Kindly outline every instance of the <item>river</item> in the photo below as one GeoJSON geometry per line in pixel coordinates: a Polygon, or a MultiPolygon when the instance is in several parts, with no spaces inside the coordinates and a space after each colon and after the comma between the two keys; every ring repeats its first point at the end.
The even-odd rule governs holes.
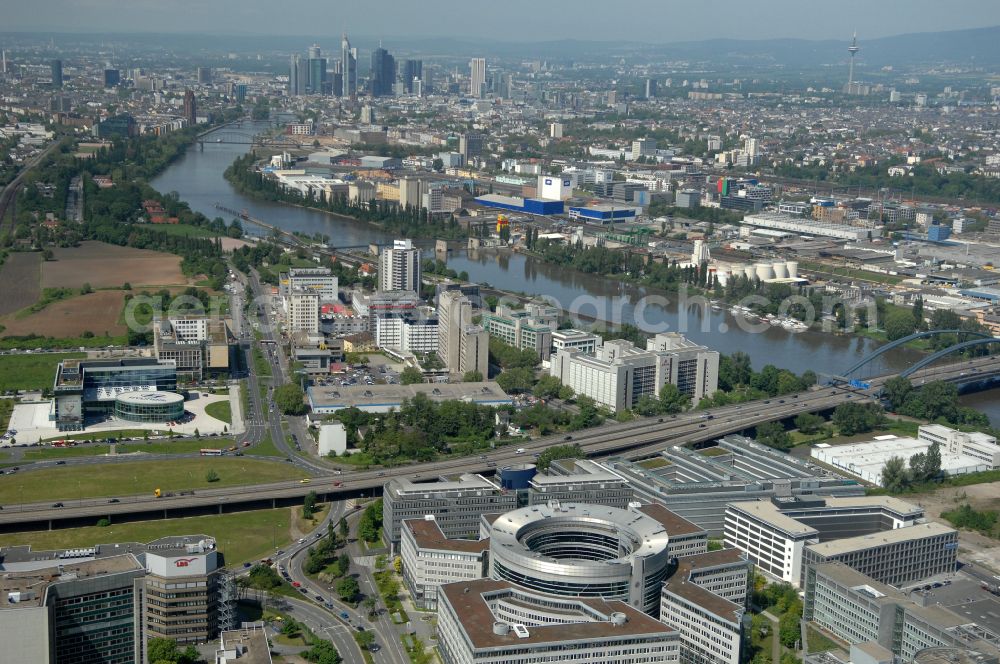
{"type": "MultiPolygon", "coordinates": [[[[798,333],[767,325],[750,326],[726,311],[693,304],[684,305],[680,295],[653,292],[609,279],[568,269],[520,254],[490,250],[470,252],[463,249],[450,252],[447,265],[459,272],[466,271],[473,282],[488,283],[496,288],[544,296],[586,319],[595,318],[617,322],[637,322],[648,331],[680,331],[693,340],[728,354],[740,349],[750,355],[757,369],[769,363],[800,373],[808,368],[820,374],[839,374],[878,345],[869,339],[809,331],[798,333]]],[[[201,149],[196,145],[151,183],[162,192],[174,191],[194,209],[210,217],[229,217],[215,209],[216,203],[232,209],[247,210],[252,215],[287,230],[329,235],[332,245],[343,247],[392,240],[392,236],[369,224],[306,209],[260,201],[238,194],[223,176],[223,171],[249,146],[206,142],[201,149]]],[[[906,367],[918,354],[902,349],[885,354],[874,369],[882,374],[906,367]]],[[[995,391],[973,396],[988,411],[995,424],[1000,424],[1000,408],[995,391]]],[[[247,129],[265,125],[245,124],[247,129]]]]}

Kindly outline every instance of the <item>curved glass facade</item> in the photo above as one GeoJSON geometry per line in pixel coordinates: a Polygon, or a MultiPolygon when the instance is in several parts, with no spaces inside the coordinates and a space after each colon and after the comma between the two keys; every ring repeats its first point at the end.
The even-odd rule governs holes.
{"type": "Polygon", "coordinates": [[[184,411],[184,402],[182,398],[175,400],[166,400],[162,402],[146,401],[131,401],[119,400],[115,401],[114,416],[125,421],[156,423],[172,421],[182,418],[184,411]]]}

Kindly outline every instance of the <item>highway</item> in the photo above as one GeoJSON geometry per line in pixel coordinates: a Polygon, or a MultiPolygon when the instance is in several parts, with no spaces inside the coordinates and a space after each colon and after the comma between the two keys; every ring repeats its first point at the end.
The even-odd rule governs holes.
{"type": "MultiPolygon", "coordinates": [[[[353,471],[342,474],[323,466],[309,464],[317,474],[307,484],[296,480],[258,485],[199,490],[157,499],[151,494],[119,498],[120,502],[109,503],[107,498],[64,501],[64,508],[53,508],[50,502],[4,506],[0,514],[0,530],[16,530],[29,523],[35,528],[53,527],[55,521],[93,521],[98,518],[155,513],[159,516],[181,516],[187,513],[225,512],[256,507],[272,507],[300,500],[311,491],[331,500],[360,495],[376,495],[386,481],[395,476],[430,480],[442,474],[459,472],[490,473],[508,464],[527,461],[548,447],[559,444],[577,443],[591,457],[622,455],[631,458],[650,456],[669,446],[698,444],[743,431],[763,422],[792,418],[801,413],[828,410],[851,400],[870,400],[872,395],[863,391],[841,387],[821,387],[809,391],[712,409],[691,411],[679,415],[638,419],[625,423],[611,422],[589,430],[544,437],[491,450],[480,457],[465,457],[379,470],[353,471]],[[517,453],[518,446],[526,451],[522,454],[517,453]]],[[[1000,355],[929,368],[912,377],[914,384],[932,380],[997,379],[1000,375],[1000,355]]],[[[280,436],[280,418],[272,411],[267,425],[280,436]]],[[[877,389],[889,376],[871,380],[872,389],[877,389]]],[[[289,451],[291,458],[301,458],[289,451]]]]}

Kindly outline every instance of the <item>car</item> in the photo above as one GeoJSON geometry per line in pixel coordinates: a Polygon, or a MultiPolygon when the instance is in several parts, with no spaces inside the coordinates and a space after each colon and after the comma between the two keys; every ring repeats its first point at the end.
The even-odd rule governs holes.
{"type": "Polygon", "coordinates": [[[304,587],[300,587],[298,588],[299,592],[300,592],[307,595],[308,591],[308,589],[304,587]]]}
{"type": "Polygon", "coordinates": [[[365,632],[366,630],[364,626],[360,625],[358,625],[356,629],[357,629],[358,632],[365,632]]]}
{"type": "Polygon", "coordinates": [[[301,544],[305,542],[305,539],[303,538],[299,538],[301,539],[298,539],[297,543],[301,544]]]}
{"type": "Polygon", "coordinates": [[[704,423],[700,423],[699,426],[699,428],[706,428],[706,424],[704,423]]]}
{"type": "Polygon", "coordinates": [[[378,644],[372,643],[368,648],[370,652],[377,652],[380,650],[380,646],[378,644]]]}
{"type": "Polygon", "coordinates": [[[56,465],[65,465],[66,463],[66,461],[62,460],[60,460],[56,462],[56,465]]]}
{"type": "Polygon", "coordinates": [[[340,613],[340,617],[344,620],[349,620],[350,616],[349,615],[345,610],[340,613]]]}
{"type": "Polygon", "coordinates": [[[319,595],[316,595],[314,596],[317,602],[323,603],[324,601],[323,597],[319,595]]]}
{"type": "Polygon", "coordinates": [[[304,478],[299,481],[300,484],[309,484],[311,481],[311,479],[309,478],[304,478]]]}
{"type": "Polygon", "coordinates": [[[64,504],[61,502],[57,502],[52,505],[53,508],[60,508],[64,507],[64,504]]]}
{"type": "Polygon", "coordinates": [[[572,440],[572,435],[568,435],[564,436],[563,440],[568,441],[572,440]]]}
{"type": "Polygon", "coordinates": [[[113,498],[108,501],[111,504],[115,504],[120,502],[120,500],[116,498],[113,498]]]}
{"type": "Polygon", "coordinates": [[[378,475],[379,477],[383,477],[385,476],[385,472],[379,472],[378,475]]]}
{"type": "Polygon", "coordinates": [[[290,584],[294,587],[297,588],[301,587],[301,583],[297,581],[294,581],[290,584]]]}
{"type": "Polygon", "coordinates": [[[243,565],[244,568],[249,568],[251,567],[251,563],[249,562],[244,562],[243,565]]]}

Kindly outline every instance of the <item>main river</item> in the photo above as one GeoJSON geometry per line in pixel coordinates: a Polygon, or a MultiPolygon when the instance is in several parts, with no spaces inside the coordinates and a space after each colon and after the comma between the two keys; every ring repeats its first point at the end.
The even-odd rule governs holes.
{"type": "MultiPolygon", "coordinates": [[[[550,264],[522,254],[492,251],[469,252],[463,249],[451,252],[447,260],[449,267],[469,275],[470,280],[507,290],[543,296],[583,318],[582,325],[594,317],[616,323],[636,323],[648,331],[680,331],[691,339],[727,354],[740,349],[750,355],[757,369],[769,363],[800,373],[808,368],[821,374],[839,374],[877,345],[870,340],[811,331],[795,333],[767,325],[750,326],[725,311],[683,302],[677,293],[659,293],[550,264]]],[[[327,234],[333,246],[347,247],[391,240],[392,236],[369,224],[296,207],[254,200],[236,192],[222,174],[239,154],[245,153],[248,146],[207,142],[201,150],[196,144],[152,183],[162,193],[174,191],[194,209],[210,217],[225,216],[215,208],[215,203],[235,210],[248,210],[251,215],[290,231],[327,234]]],[[[903,369],[917,355],[910,350],[887,352],[876,369],[880,373],[903,369]]],[[[1000,408],[996,391],[975,395],[976,406],[989,413],[995,424],[1000,422],[1000,408]]],[[[249,122],[244,127],[251,131],[257,127],[249,122]]]]}

